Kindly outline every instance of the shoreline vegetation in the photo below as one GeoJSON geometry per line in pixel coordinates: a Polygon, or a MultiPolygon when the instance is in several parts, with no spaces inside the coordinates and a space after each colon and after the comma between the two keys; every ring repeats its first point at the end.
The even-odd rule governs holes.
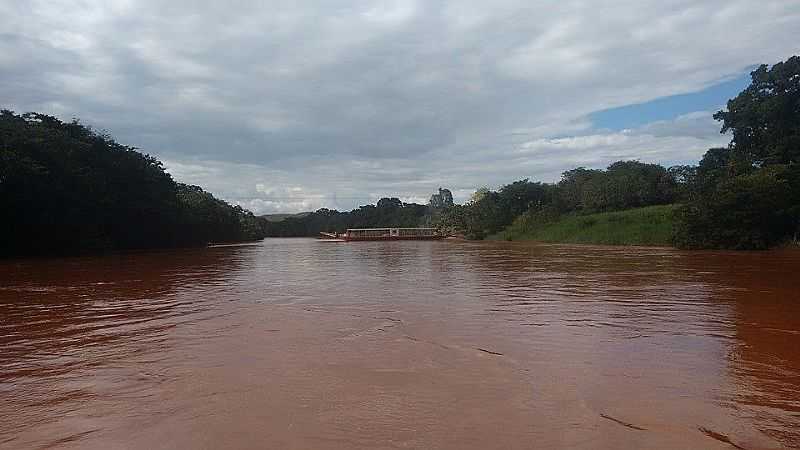
{"type": "Polygon", "coordinates": [[[545,242],[578,242],[632,245],[668,245],[685,249],[719,249],[752,250],[783,246],[800,239],[800,57],[794,56],[773,66],[761,65],[751,73],[751,84],[712,117],[721,122],[721,132],[732,135],[728,147],[709,149],[697,165],[679,165],[668,167],[631,160],[615,162],[603,170],[580,167],[564,172],[558,183],[544,183],[524,179],[493,189],[481,188],[464,204],[438,204],[432,200],[428,205],[406,204],[395,198],[381,199],[377,205],[368,205],[349,212],[322,209],[300,218],[289,218],[267,225],[267,236],[314,236],[320,231],[342,231],[346,228],[385,226],[434,226],[450,234],[462,235],[469,239],[541,240],[545,242]]]}
{"type": "Polygon", "coordinates": [[[44,114],[0,111],[0,206],[7,216],[0,224],[0,256],[22,256],[79,254],[138,249],[183,247],[252,241],[270,237],[318,236],[320,231],[342,232],[349,228],[392,227],[435,227],[447,233],[473,239],[532,240],[551,242],[626,245],[668,245],[688,249],[762,249],[779,246],[796,246],[800,239],[800,57],[795,56],[771,66],[762,65],[751,73],[751,84],[713,117],[732,138],[728,147],[709,149],[697,165],[664,166],[632,160],[614,162],[604,170],[580,167],[564,172],[557,184],[520,180],[494,190],[479,188],[465,204],[454,204],[450,190],[440,188],[427,205],[405,203],[397,198],[388,198],[345,212],[323,208],[314,212],[260,216],[216,198],[200,187],[175,182],[158,160],[74,120],[68,123],[44,114]]]}
{"type": "Polygon", "coordinates": [[[619,161],[602,170],[579,168],[564,172],[559,182],[551,184],[522,180],[501,187],[497,190],[481,189],[464,205],[458,205],[441,214],[440,226],[452,230],[462,230],[467,237],[573,243],[609,243],[627,245],[670,245],[685,249],[718,249],[751,250],[796,245],[800,237],[800,57],[795,56],[771,66],[762,65],[751,73],[751,84],[713,116],[721,125],[721,132],[732,135],[728,147],[709,149],[697,165],[662,166],[634,161],[619,161]]]}
{"type": "Polygon", "coordinates": [[[626,210],[583,215],[573,214],[562,216],[552,221],[541,221],[527,215],[519,216],[507,229],[486,238],[490,240],[523,241],[532,241],[548,243],[559,243],[626,246],[656,246],[663,247],[672,246],[672,235],[675,211],[681,206],[672,204],[651,206],[626,210]]]}
{"type": "Polygon", "coordinates": [[[119,143],[109,136],[82,125],[79,121],[63,122],[54,117],[36,113],[18,114],[3,109],[0,113],[0,207],[4,212],[4,220],[0,222],[0,256],[73,255],[145,249],[202,246],[212,243],[256,241],[266,236],[261,221],[248,211],[216,198],[201,187],[175,182],[156,158],[119,143]]]}

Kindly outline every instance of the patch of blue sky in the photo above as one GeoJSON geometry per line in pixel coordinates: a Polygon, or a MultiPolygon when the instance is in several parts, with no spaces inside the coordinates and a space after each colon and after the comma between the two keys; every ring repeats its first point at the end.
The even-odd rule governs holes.
{"type": "Polygon", "coordinates": [[[715,111],[725,106],[728,100],[734,97],[750,84],[749,70],[739,76],[711,86],[698,92],[664,97],[643,103],[624,106],[600,111],[590,114],[589,118],[596,128],[616,131],[634,128],[657,121],[673,119],[678,116],[697,111],[715,111]]]}

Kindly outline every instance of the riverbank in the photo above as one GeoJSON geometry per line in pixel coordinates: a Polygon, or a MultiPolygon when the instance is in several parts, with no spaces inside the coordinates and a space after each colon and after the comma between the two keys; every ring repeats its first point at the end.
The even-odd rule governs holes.
{"type": "Polygon", "coordinates": [[[505,230],[489,237],[489,240],[530,241],[557,243],[656,246],[671,246],[674,215],[677,205],[659,205],[620,211],[583,215],[573,214],[562,216],[556,220],[547,222],[537,221],[525,215],[519,217],[505,230]]]}

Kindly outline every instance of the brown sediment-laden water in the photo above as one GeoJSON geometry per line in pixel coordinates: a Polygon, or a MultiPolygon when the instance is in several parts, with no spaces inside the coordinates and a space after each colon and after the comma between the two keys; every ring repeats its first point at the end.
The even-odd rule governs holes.
{"type": "Polygon", "coordinates": [[[743,449],[790,448],[800,446],[800,253],[796,251],[753,252],[683,252],[671,249],[570,246],[487,242],[394,242],[328,243],[307,239],[269,239],[256,245],[57,259],[0,261],[0,448],[63,448],[498,449],[558,448],[743,449]]]}

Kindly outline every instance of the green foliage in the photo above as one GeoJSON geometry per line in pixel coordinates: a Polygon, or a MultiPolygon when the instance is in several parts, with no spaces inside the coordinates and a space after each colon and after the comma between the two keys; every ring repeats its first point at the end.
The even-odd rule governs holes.
{"type": "Polygon", "coordinates": [[[565,211],[578,211],[591,212],[617,210],[669,203],[675,200],[677,183],[672,173],[660,165],[643,163],[636,161],[619,161],[610,165],[605,171],[580,168],[565,172],[559,184],[560,208],[565,211]]]}
{"type": "Polygon", "coordinates": [[[795,234],[800,213],[800,171],[797,166],[773,165],[758,169],[748,174],[726,178],[679,209],[674,238],[675,245],[684,248],[764,249],[780,243],[795,234]]]}
{"type": "Polygon", "coordinates": [[[735,98],[727,102],[727,110],[717,112],[713,117],[723,123],[722,132],[732,131],[733,135],[731,150],[735,157],[756,166],[775,164],[789,164],[800,160],[800,56],[794,56],[783,62],[779,62],[770,68],[766,65],[762,65],[751,73],[751,84],[735,98]]]}
{"type": "MultiPolygon", "coordinates": [[[[728,103],[727,110],[718,112],[714,117],[723,122],[722,132],[732,132],[733,138],[728,148],[711,148],[697,166],[677,166],[666,169],[660,166],[632,161],[622,161],[612,164],[606,171],[578,168],[565,172],[550,200],[520,216],[502,235],[508,238],[525,238],[562,242],[625,243],[666,243],[664,224],[673,222],[662,220],[651,229],[639,222],[632,228],[625,226],[629,221],[626,215],[579,216],[574,214],[618,210],[679,202],[684,204],[676,211],[671,241],[677,246],[687,248],[763,249],[790,240],[797,241],[800,230],[800,57],[796,56],[770,67],[763,65],[751,73],[752,84],[728,103]],[[642,235],[642,229],[654,234],[652,239],[642,235]]],[[[478,229],[469,229],[473,224],[467,220],[468,236],[481,237],[508,219],[490,206],[473,203],[473,207],[495,217],[478,221],[478,229]]],[[[482,194],[481,199],[493,200],[492,192],[482,194]]],[[[468,209],[463,215],[475,214],[468,209]]],[[[493,205],[503,210],[498,201],[493,205]]]]}
{"type": "MultiPolygon", "coordinates": [[[[260,233],[240,232],[241,224],[234,233],[230,229],[200,230],[192,218],[199,213],[180,193],[181,187],[175,183],[157,159],[118,143],[109,136],[95,131],[74,120],[66,124],[53,117],[35,113],[20,115],[4,110],[0,114],[0,207],[4,212],[4,219],[0,225],[0,255],[75,253],[115,249],[128,249],[203,244],[209,241],[255,238],[260,233]]],[[[216,213],[232,214],[252,228],[253,224],[246,212],[214,199],[218,203],[216,213]]]]}
{"type": "Polygon", "coordinates": [[[179,201],[181,222],[183,230],[182,238],[190,242],[232,242],[254,240],[264,238],[263,222],[257,218],[249,211],[245,210],[239,206],[232,206],[223,201],[218,199],[198,186],[179,183],[177,190],[177,197],[179,201]]]}
{"type": "Polygon", "coordinates": [[[752,84],[727,104],[727,110],[716,113],[714,117],[723,122],[722,132],[732,132],[733,138],[728,148],[712,148],[705,154],[689,184],[688,200],[678,214],[675,231],[675,245],[686,248],[710,248],[763,249],[796,237],[800,226],[800,110],[800,57],[794,56],[785,62],[776,64],[771,68],[763,65],[751,73],[752,84]]]}
{"type": "Polygon", "coordinates": [[[492,237],[493,239],[512,240],[531,240],[543,242],[618,245],[638,245],[661,246],[670,245],[672,236],[673,216],[676,206],[672,205],[659,205],[621,211],[585,215],[574,213],[559,215],[551,211],[529,212],[520,216],[504,231],[492,237]]]}
{"type": "Polygon", "coordinates": [[[524,213],[533,221],[575,212],[583,213],[620,210],[652,205],[667,204],[680,199],[684,192],[689,179],[693,177],[693,170],[685,167],[678,167],[668,170],[661,166],[633,161],[619,161],[602,170],[579,168],[565,172],[560,182],[556,184],[532,182],[526,179],[503,186],[497,191],[482,189],[475,193],[472,201],[460,209],[454,209],[447,218],[449,223],[439,223],[443,227],[461,225],[467,238],[479,239],[498,233],[524,213]],[[457,213],[461,217],[452,217],[457,213]]]}
{"type": "Polygon", "coordinates": [[[466,216],[465,214],[466,206],[456,204],[452,207],[444,210],[435,218],[435,225],[441,230],[447,234],[458,234],[462,233],[468,228],[465,220],[466,216]]]}
{"type": "Polygon", "coordinates": [[[341,212],[324,208],[301,217],[288,217],[278,222],[265,222],[266,235],[274,237],[289,237],[316,236],[322,231],[330,231],[343,232],[348,228],[391,227],[415,227],[429,224],[431,211],[428,206],[411,203],[404,203],[396,198],[382,198],[374,205],[368,205],[362,206],[349,212],[341,212]]]}
{"type": "Polygon", "coordinates": [[[460,218],[449,217],[451,223],[463,225],[462,231],[470,238],[479,239],[499,231],[512,222],[515,217],[531,208],[538,208],[550,203],[553,195],[553,186],[525,179],[503,186],[497,192],[486,189],[478,190],[472,197],[472,201],[462,208],[453,211],[452,214],[461,214],[460,218]]]}

